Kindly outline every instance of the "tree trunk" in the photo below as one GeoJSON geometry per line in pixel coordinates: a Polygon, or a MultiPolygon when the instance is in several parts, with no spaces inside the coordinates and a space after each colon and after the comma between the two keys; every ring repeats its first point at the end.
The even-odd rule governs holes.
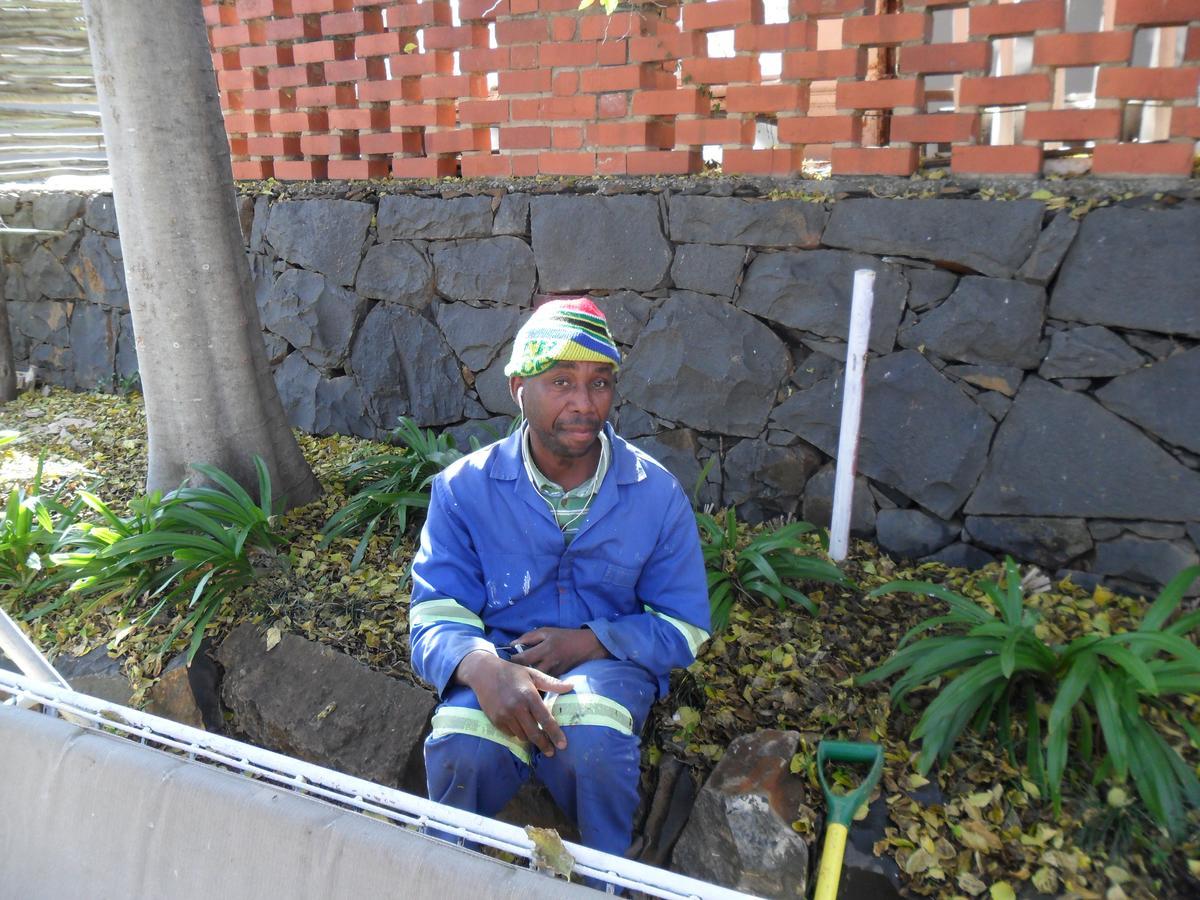
{"type": "Polygon", "coordinates": [[[0,268],[0,403],[4,403],[15,399],[17,395],[16,382],[15,356],[12,345],[7,306],[5,298],[5,274],[0,268]]]}
{"type": "Polygon", "coordinates": [[[84,6],[107,148],[148,426],[149,459],[147,489],[176,489],[189,475],[192,462],[216,465],[248,487],[257,483],[251,457],[257,454],[267,462],[276,498],[289,507],[308,503],[321,491],[292,434],[268,366],[237,214],[229,153],[200,0],[85,0],[84,6]]]}

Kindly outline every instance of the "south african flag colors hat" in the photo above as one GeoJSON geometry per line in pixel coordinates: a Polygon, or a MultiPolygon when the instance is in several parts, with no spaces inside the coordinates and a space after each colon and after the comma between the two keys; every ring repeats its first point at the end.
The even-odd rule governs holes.
{"type": "Polygon", "coordinates": [[[605,316],[591,300],[584,296],[548,301],[538,308],[519,331],[514,341],[511,359],[503,371],[506,376],[532,377],[542,373],[561,361],[586,361],[611,364],[616,368],[620,363],[620,354],[608,329],[605,316]]]}

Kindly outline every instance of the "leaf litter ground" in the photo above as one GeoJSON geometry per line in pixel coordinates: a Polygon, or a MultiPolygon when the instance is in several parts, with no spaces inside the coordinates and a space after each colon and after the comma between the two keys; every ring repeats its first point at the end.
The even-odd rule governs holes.
{"type": "MultiPolygon", "coordinates": [[[[644,750],[646,771],[665,753],[676,754],[705,777],[737,736],[767,728],[796,730],[802,738],[790,769],[807,782],[809,801],[797,810],[793,828],[810,836],[820,833],[822,803],[815,770],[817,744],[823,739],[877,741],[885,746],[887,768],[874,798],[887,804],[889,824],[874,850],[896,859],[907,893],[940,897],[1056,896],[1113,899],[1200,895],[1200,829],[1175,847],[1155,830],[1121,788],[1088,784],[1090,773],[1077,772],[1061,816],[1055,817],[1033,782],[1013,766],[993,736],[966,736],[948,762],[924,778],[913,767],[919,750],[905,741],[932,689],[916,692],[911,710],[893,709],[885,684],[855,685],[854,678],[886,660],[907,630],[936,609],[932,602],[902,594],[864,600],[865,591],[894,578],[936,580],[971,596],[978,578],[1000,579],[998,566],[973,574],[935,564],[901,567],[869,543],[857,542],[845,569],[861,590],[811,590],[820,612],[734,607],[730,625],[689,669],[675,674],[672,695],[655,709],[644,750]]],[[[337,472],[354,456],[384,447],[344,436],[318,437],[297,433],[305,455],[326,490],[320,499],[283,517],[279,527],[291,540],[254,585],[226,605],[207,630],[217,642],[241,621],[257,621],[276,633],[292,632],[341,650],[376,670],[415,683],[408,661],[406,570],[413,546],[407,541],[395,559],[388,555],[389,535],[376,536],[359,569],[349,570],[355,539],[320,548],[319,528],[346,500],[337,472]]],[[[23,396],[0,409],[0,427],[19,430],[25,437],[0,451],[0,489],[30,483],[42,452],[49,488],[65,482],[67,491],[95,484],[101,497],[118,509],[143,490],[147,432],[140,398],[50,390],[23,396]]],[[[138,628],[115,604],[81,616],[69,606],[30,624],[31,636],[52,654],[81,655],[103,644],[122,661],[139,703],[187,635],[163,653],[161,644],[177,622],[166,619],[138,628]]],[[[1046,639],[1061,641],[1082,633],[1120,630],[1142,613],[1145,601],[1062,583],[1034,597],[1046,639]]],[[[1156,723],[1193,767],[1200,759],[1197,747],[1172,722],[1156,723]]],[[[41,600],[0,596],[10,613],[30,608],[41,600]]],[[[1187,720],[1200,726],[1200,697],[1185,698],[1187,720]]]]}

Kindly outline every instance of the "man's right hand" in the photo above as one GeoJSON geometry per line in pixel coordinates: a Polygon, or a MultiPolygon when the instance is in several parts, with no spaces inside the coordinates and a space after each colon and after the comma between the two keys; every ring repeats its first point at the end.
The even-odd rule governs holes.
{"type": "Polygon", "coordinates": [[[532,742],[545,756],[553,756],[555,749],[566,749],[567,739],[540,695],[545,691],[564,693],[573,690],[572,685],[532,668],[509,662],[485,651],[474,651],[463,658],[455,672],[455,680],[473,690],[485,715],[496,727],[520,741],[532,742]]]}

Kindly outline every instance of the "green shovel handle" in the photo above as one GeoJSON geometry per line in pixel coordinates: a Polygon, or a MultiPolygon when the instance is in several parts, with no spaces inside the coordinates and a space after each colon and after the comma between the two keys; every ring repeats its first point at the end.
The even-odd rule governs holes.
{"type": "Polygon", "coordinates": [[[849,827],[857,810],[865,801],[880,779],[884,762],[883,748],[878,744],[858,742],[822,741],[819,745],[817,759],[818,777],[824,793],[827,808],[826,819],[827,824],[839,824],[849,827]],[[871,769],[857,788],[846,794],[834,794],[826,780],[825,768],[826,762],[862,764],[871,764],[871,769]]]}

